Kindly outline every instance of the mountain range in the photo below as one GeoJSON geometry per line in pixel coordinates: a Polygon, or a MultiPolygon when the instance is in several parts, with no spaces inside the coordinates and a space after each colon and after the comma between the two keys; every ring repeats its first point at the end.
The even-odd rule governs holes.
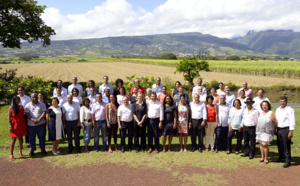
{"type": "Polygon", "coordinates": [[[208,34],[194,33],[178,33],[153,35],[139,36],[128,36],[112,37],[89,39],[62,40],[52,41],[50,46],[43,47],[41,43],[37,41],[30,44],[26,42],[22,43],[21,49],[13,49],[0,47],[0,56],[18,56],[24,54],[32,54],[42,56],[76,55],[100,55],[104,56],[117,55],[156,55],[168,53],[172,53],[183,56],[186,55],[195,55],[202,53],[218,56],[231,55],[247,56],[256,55],[282,55],[296,58],[300,58],[300,33],[289,30],[280,30],[278,31],[269,30],[258,32],[250,31],[243,37],[228,39],[216,37],[208,34]]]}

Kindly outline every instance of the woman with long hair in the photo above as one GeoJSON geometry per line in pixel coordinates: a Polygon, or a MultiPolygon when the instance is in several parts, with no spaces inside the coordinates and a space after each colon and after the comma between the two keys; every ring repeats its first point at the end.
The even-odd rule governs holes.
{"type": "Polygon", "coordinates": [[[83,130],[83,136],[85,148],[85,150],[88,154],[89,153],[89,149],[88,145],[89,145],[92,134],[92,115],[91,113],[90,102],[89,98],[84,98],[82,104],[83,102],[83,106],[80,109],[80,120],[83,130]]]}
{"type": "Polygon", "coordinates": [[[108,141],[109,148],[109,152],[112,152],[111,145],[111,137],[113,134],[115,149],[115,151],[118,151],[117,144],[117,139],[118,125],[117,116],[117,112],[119,105],[116,98],[114,94],[111,94],[109,98],[109,102],[106,106],[105,110],[107,123],[108,141]]]}
{"type": "Polygon", "coordinates": [[[94,88],[94,93],[95,95],[98,91],[96,87],[95,86],[95,81],[93,80],[89,80],[87,83],[87,88],[85,90],[85,97],[91,96],[90,95],[90,88],[94,88]]]}
{"type": "Polygon", "coordinates": [[[188,132],[190,120],[190,108],[186,101],[186,99],[185,95],[181,95],[180,98],[180,102],[177,107],[178,113],[178,129],[180,145],[180,152],[187,152],[186,146],[187,142],[188,132]],[[184,149],[183,146],[183,140],[184,142],[184,149]]]}
{"type": "Polygon", "coordinates": [[[120,94],[116,96],[117,100],[117,101],[120,106],[123,105],[123,97],[127,97],[128,99],[128,95],[126,95],[126,92],[125,87],[121,86],[119,89],[120,94]]]}
{"type": "Polygon", "coordinates": [[[173,99],[174,96],[175,95],[178,93],[179,93],[179,88],[181,85],[180,81],[176,81],[175,84],[175,86],[172,90],[172,94],[171,95],[173,99]]]}

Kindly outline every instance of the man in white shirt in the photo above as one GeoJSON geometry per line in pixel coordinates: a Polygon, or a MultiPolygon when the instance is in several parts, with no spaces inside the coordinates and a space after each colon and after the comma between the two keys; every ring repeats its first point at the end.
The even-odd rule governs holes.
{"type": "Polygon", "coordinates": [[[254,159],[256,140],[256,133],[255,135],[256,130],[256,126],[258,121],[259,113],[253,106],[254,100],[253,102],[252,98],[247,98],[245,102],[247,105],[247,109],[244,110],[243,119],[243,127],[244,147],[244,154],[240,156],[243,157],[249,156],[249,159],[254,159]],[[251,146],[249,146],[249,141],[251,142],[251,146]]]}
{"type": "Polygon", "coordinates": [[[228,127],[228,120],[230,108],[228,104],[226,102],[226,97],[225,95],[221,95],[220,98],[220,102],[218,105],[218,121],[216,129],[216,137],[215,146],[215,150],[216,154],[219,150],[225,151],[227,147],[227,143],[228,127]]]}
{"type": "Polygon", "coordinates": [[[78,103],[74,102],[73,101],[73,96],[69,94],[68,96],[67,94],[67,103],[64,104],[62,108],[63,114],[63,120],[64,128],[68,129],[67,130],[68,146],[68,152],[69,154],[72,153],[73,148],[72,137],[72,131],[74,132],[75,144],[77,153],[80,153],[80,143],[79,139],[80,115],[80,106],[78,103]]]}
{"type": "Polygon", "coordinates": [[[295,114],[294,109],[293,109],[287,105],[287,98],[286,96],[282,96],[281,98],[280,96],[280,107],[276,109],[276,118],[278,122],[277,131],[277,143],[279,154],[279,158],[273,162],[285,162],[284,166],[282,167],[286,168],[290,166],[291,158],[291,140],[293,136],[293,132],[295,129],[296,122],[295,121],[295,114]]]}
{"type": "Polygon", "coordinates": [[[133,137],[134,127],[133,123],[132,106],[129,102],[128,97],[123,97],[123,99],[122,99],[124,104],[119,107],[117,112],[119,129],[120,129],[121,133],[121,152],[125,153],[126,144],[125,142],[126,132],[128,129],[128,151],[131,152],[133,143],[133,137]]]}
{"type": "Polygon", "coordinates": [[[78,94],[79,97],[82,97],[83,90],[81,85],[77,83],[78,79],[77,81],[77,77],[73,77],[72,80],[73,83],[72,84],[68,86],[68,94],[72,94],[72,91],[74,87],[78,89],[79,93],[78,94]]]}
{"type": "Polygon", "coordinates": [[[99,86],[99,93],[101,93],[103,98],[104,94],[106,93],[104,92],[106,88],[109,88],[110,89],[110,93],[114,93],[112,92],[114,91],[112,85],[108,83],[108,79],[109,79],[107,75],[103,76],[103,84],[99,86]]]}
{"type": "Polygon", "coordinates": [[[229,85],[226,85],[224,90],[225,90],[226,103],[230,108],[233,107],[233,103],[235,99],[235,95],[231,93],[230,94],[230,89],[229,85]]]}
{"type": "MultiPolygon", "coordinates": [[[[22,107],[25,108],[26,104],[31,102],[31,98],[29,96],[25,95],[24,88],[23,86],[18,86],[17,90],[18,94],[18,97],[20,97],[20,105],[24,106],[22,107]]],[[[26,135],[25,138],[25,142],[27,147],[30,147],[29,141],[30,141],[29,139],[29,135],[26,135]]],[[[26,125],[28,125],[28,121],[26,116],[24,114],[26,125]]],[[[28,126],[26,129],[26,130],[28,134],[28,126]]]]}
{"type": "Polygon", "coordinates": [[[97,102],[97,101],[96,97],[94,93],[95,93],[95,91],[93,87],[92,86],[89,90],[90,94],[90,96],[88,96],[88,97],[90,101],[90,106],[94,105],[93,104],[97,102]]]}
{"type": "Polygon", "coordinates": [[[56,90],[56,96],[54,97],[58,97],[56,98],[60,101],[59,102],[58,106],[61,107],[67,102],[66,97],[63,97],[61,94],[61,89],[62,88],[58,87],[54,90],[56,90]]]}
{"type": "Polygon", "coordinates": [[[207,114],[206,105],[198,99],[200,98],[199,94],[195,93],[197,94],[194,94],[194,102],[192,102],[190,103],[192,123],[193,124],[189,125],[191,130],[191,139],[192,147],[192,151],[193,153],[196,149],[197,144],[196,143],[196,139],[198,136],[198,149],[202,154],[203,144],[203,133],[204,127],[206,123],[207,118],[207,114]]]}
{"type": "Polygon", "coordinates": [[[198,78],[197,82],[197,86],[193,87],[192,93],[192,97],[194,97],[194,94],[197,93],[198,93],[198,88],[201,87],[202,87],[202,94],[200,95],[207,95],[207,91],[205,87],[203,86],[202,85],[202,78],[198,78]]]}
{"type": "Polygon", "coordinates": [[[165,85],[161,84],[161,79],[162,78],[158,77],[156,79],[156,85],[155,83],[152,87],[152,92],[155,92],[158,98],[158,95],[162,93],[162,89],[164,86],[165,85]]]}
{"type": "Polygon", "coordinates": [[[268,98],[266,97],[264,97],[264,90],[262,89],[258,89],[257,93],[257,97],[256,97],[252,100],[256,102],[253,104],[253,107],[260,112],[262,111],[261,105],[262,101],[266,101],[265,100],[269,102],[270,102],[268,98]]]}
{"type": "MultiPolygon", "coordinates": [[[[68,93],[66,88],[62,87],[63,83],[62,80],[58,80],[57,83],[57,87],[61,89],[61,96],[59,97],[64,97],[66,99],[68,93]]],[[[53,97],[57,97],[57,89],[56,87],[53,91],[53,97]]]]}
{"type": "Polygon", "coordinates": [[[245,96],[251,98],[253,97],[252,90],[253,89],[248,88],[247,85],[248,85],[247,82],[243,82],[243,88],[240,88],[238,91],[238,97],[240,97],[240,91],[243,90],[245,91],[245,96]]]}
{"type": "Polygon", "coordinates": [[[199,100],[204,103],[206,103],[206,100],[207,94],[203,94],[203,87],[201,86],[199,87],[198,88],[197,92],[200,96],[199,100]]]}
{"type": "Polygon", "coordinates": [[[147,115],[149,120],[148,131],[148,144],[149,148],[148,153],[151,153],[154,148],[154,152],[157,153],[159,152],[159,128],[162,129],[162,124],[164,117],[163,104],[162,106],[161,102],[156,99],[156,92],[152,92],[151,95],[151,102],[150,100],[147,104],[147,115]],[[155,144],[153,147],[153,138],[154,137],[155,144]]]}

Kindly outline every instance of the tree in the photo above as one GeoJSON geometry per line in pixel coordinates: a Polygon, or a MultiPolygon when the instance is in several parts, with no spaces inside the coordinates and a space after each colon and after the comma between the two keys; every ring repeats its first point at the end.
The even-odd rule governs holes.
{"type": "Polygon", "coordinates": [[[169,53],[162,55],[161,58],[164,59],[177,59],[177,56],[175,54],[171,53],[169,53]]]}
{"type": "Polygon", "coordinates": [[[239,56],[233,55],[231,56],[229,56],[225,59],[230,60],[234,60],[238,61],[241,60],[239,56]]]}
{"type": "Polygon", "coordinates": [[[4,47],[15,48],[15,47],[20,48],[21,40],[27,40],[30,44],[34,41],[40,40],[43,42],[43,46],[50,45],[50,36],[55,35],[55,31],[49,26],[45,25],[44,21],[40,17],[46,7],[44,6],[37,5],[37,1],[31,0],[0,0],[0,41],[4,47]]]}
{"type": "Polygon", "coordinates": [[[194,86],[193,80],[197,77],[200,77],[200,71],[209,71],[209,66],[208,62],[204,61],[199,62],[197,59],[191,60],[185,58],[179,62],[176,66],[176,70],[174,73],[180,72],[178,73],[183,73],[184,79],[185,80],[189,82],[189,86],[192,87],[194,86]]]}

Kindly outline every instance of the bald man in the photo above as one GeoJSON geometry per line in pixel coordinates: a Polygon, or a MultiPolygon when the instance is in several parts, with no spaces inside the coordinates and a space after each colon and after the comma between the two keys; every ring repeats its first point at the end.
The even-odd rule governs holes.
{"type": "Polygon", "coordinates": [[[245,96],[248,98],[252,98],[253,96],[252,89],[248,88],[247,86],[248,86],[247,82],[243,82],[243,88],[240,88],[238,91],[238,97],[240,97],[240,91],[243,90],[245,91],[245,96]]]}

